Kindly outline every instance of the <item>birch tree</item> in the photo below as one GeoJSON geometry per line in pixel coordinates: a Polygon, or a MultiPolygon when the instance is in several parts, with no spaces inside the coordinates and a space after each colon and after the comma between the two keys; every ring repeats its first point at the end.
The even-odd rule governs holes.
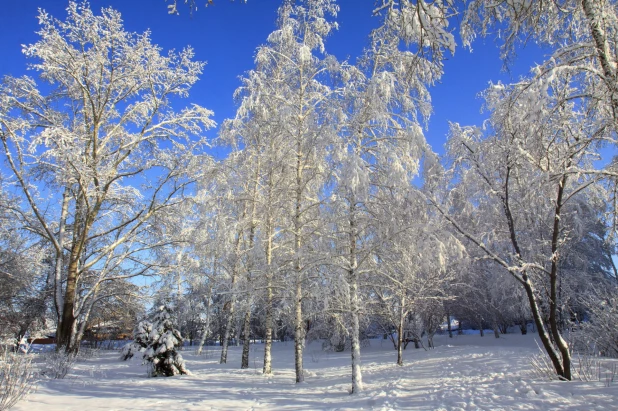
{"type": "Polygon", "coordinates": [[[213,202],[218,207],[211,209],[217,218],[216,241],[221,243],[220,253],[215,254],[213,264],[217,264],[220,277],[218,284],[219,292],[224,295],[225,302],[223,306],[224,324],[224,331],[222,339],[220,363],[227,363],[228,348],[237,315],[236,310],[238,305],[239,287],[242,271],[243,238],[246,232],[247,210],[248,204],[240,199],[241,188],[237,183],[243,176],[235,165],[237,159],[233,156],[221,162],[218,168],[218,172],[215,179],[216,183],[212,186],[213,202]]]}
{"type": "MultiPolygon", "coordinates": [[[[397,351],[397,364],[403,366],[404,334],[410,318],[420,317],[421,312],[431,318],[434,303],[440,303],[451,298],[445,291],[446,286],[453,283],[456,277],[457,270],[466,269],[466,256],[463,246],[453,236],[425,204],[418,200],[418,192],[393,203],[393,210],[406,210],[391,213],[396,221],[410,221],[408,229],[395,236],[391,234],[390,238],[378,252],[380,263],[377,277],[382,277],[381,281],[375,281],[374,289],[377,297],[378,312],[392,324],[397,332],[397,339],[394,343],[397,351]]],[[[420,339],[420,331],[416,337],[420,339]]],[[[420,321],[421,332],[423,325],[420,321]]]]}
{"type": "Polygon", "coordinates": [[[229,293],[230,289],[227,260],[230,244],[228,235],[233,228],[230,223],[229,205],[231,195],[224,179],[220,178],[221,168],[215,167],[213,176],[200,180],[192,209],[189,213],[195,216],[197,220],[189,241],[190,252],[197,264],[194,268],[193,279],[194,288],[205,309],[201,338],[197,352],[201,354],[206,338],[212,337],[220,332],[219,327],[212,325],[221,321],[221,316],[214,317],[222,312],[224,307],[233,295],[229,293]]]}
{"type": "Polygon", "coordinates": [[[449,146],[449,152],[463,191],[453,190],[453,195],[467,200],[460,209],[467,214],[465,218],[454,218],[434,200],[434,205],[453,225],[457,231],[516,279],[524,289],[544,347],[559,377],[566,380],[571,380],[571,358],[568,344],[561,333],[558,323],[558,286],[561,275],[560,266],[565,246],[572,237],[573,226],[579,219],[577,208],[573,206],[579,198],[588,201],[603,201],[605,193],[597,178],[586,173],[594,159],[599,157],[598,148],[607,137],[609,128],[594,115],[594,102],[587,99],[567,98],[578,85],[568,71],[544,83],[526,80],[511,86],[495,85],[486,92],[487,106],[492,112],[491,122],[486,134],[479,128],[464,128],[453,124],[449,146]],[[547,305],[548,318],[542,318],[541,304],[547,305]]]}
{"type": "MultiPolygon", "coordinates": [[[[285,71],[283,66],[263,67],[258,63],[256,69],[248,72],[242,80],[243,84],[236,92],[236,97],[240,102],[235,118],[225,122],[221,137],[231,145],[234,151],[232,155],[237,156],[237,165],[242,176],[239,182],[239,200],[244,201],[249,209],[247,224],[247,231],[244,269],[246,273],[245,289],[255,297],[255,288],[264,289],[265,333],[264,374],[271,374],[271,354],[273,327],[273,302],[280,289],[276,287],[280,271],[279,262],[275,256],[278,235],[281,230],[283,207],[286,195],[286,184],[285,161],[291,154],[285,136],[285,124],[281,123],[282,118],[273,114],[279,110],[279,100],[269,97],[273,91],[273,85],[285,80],[285,71]]],[[[245,338],[243,346],[242,368],[248,368],[250,311],[252,304],[248,304],[243,326],[245,338]]]]}
{"type": "MultiPolygon", "coordinates": [[[[239,178],[235,182],[238,191],[236,201],[242,203],[245,211],[246,221],[242,222],[243,226],[241,267],[243,272],[241,288],[245,290],[243,296],[245,300],[242,326],[243,348],[241,359],[241,369],[249,368],[250,334],[251,316],[254,303],[254,294],[248,290],[254,290],[256,273],[262,269],[261,258],[263,254],[257,252],[256,242],[260,225],[258,214],[261,210],[262,198],[262,181],[263,143],[270,131],[267,125],[263,123],[255,116],[245,117],[245,106],[241,106],[235,119],[226,121],[221,134],[223,139],[232,142],[234,163],[239,178]]],[[[244,105],[248,105],[246,99],[244,105]]]]}
{"type": "Polygon", "coordinates": [[[149,223],[156,214],[179,203],[190,180],[184,172],[193,169],[201,162],[194,150],[205,141],[194,137],[214,125],[209,111],[195,104],[176,113],[169,104],[172,97],[186,97],[205,65],[194,60],[191,48],[162,55],[161,49],[151,43],[149,33],[135,34],[124,30],[120,14],[109,8],[96,15],[84,4],[70,2],[67,19],[63,22],[40,10],[40,41],[24,47],[25,56],[37,61],[29,66],[40,74],[41,86],[31,77],[5,77],[0,88],[0,133],[4,157],[12,174],[13,191],[21,196],[24,206],[32,212],[26,226],[51,244],[56,253],[55,305],[58,318],[57,347],[75,351],[75,318],[80,314],[76,299],[82,273],[96,269],[101,275],[99,283],[148,273],[153,267],[144,259],[156,245],[141,241],[152,227],[149,223]],[[115,274],[123,262],[133,264],[133,270],[119,275],[115,274]]]}
{"type": "Polygon", "coordinates": [[[341,72],[345,86],[341,104],[344,118],[331,160],[335,179],[331,208],[334,216],[336,247],[334,260],[346,274],[346,287],[348,291],[349,329],[352,345],[352,394],[363,390],[360,363],[359,317],[361,309],[360,296],[361,278],[374,270],[373,256],[391,233],[377,228],[381,225],[390,225],[395,220],[382,220],[384,204],[393,196],[405,196],[409,190],[412,179],[418,174],[420,158],[428,150],[419,122],[428,118],[431,111],[431,104],[427,87],[440,77],[442,69],[417,53],[400,50],[400,38],[388,28],[384,27],[372,33],[370,46],[359,60],[356,68],[341,72]]]}
{"type": "Polygon", "coordinates": [[[322,201],[321,194],[326,175],[325,151],[333,138],[333,126],[336,122],[329,110],[328,100],[336,92],[329,84],[329,73],[338,69],[339,65],[334,58],[325,55],[324,40],[337,25],[332,20],[339,8],[330,0],[294,3],[286,2],[279,10],[278,28],[268,37],[267,44],[259,48],[256,54],[256,65],[259,76],[254,76],[252,80],[261,82],[260,91],[252,100],[252,104],[263,104],[274,111],[268,113],[279,126],[285,153],[281,167],[286,178],[279,183],[286,191],[283,217],[278,225],[283,232],[282,249],[286,256],[282,263],[288,275],[290,297],[294,310],[296,382],[304,382],[302,357],[305,333],[303,311],[304,285],[315,266],[315,257],[310,246],[318,231],[319,224],[318,211],[322,201]]]}
{"type": "Polygon", "coordinates": [[[618,30],[618,10],[615,0],[561,0],[524,2],[515,0],[496,2],[484,0],[471,2],[465,12],[461,28],[464,45],[470,45],[477,35],[493,36],[501,29],[501,55],[508,63],[516,54],[517,48],[526,44],[531,39],[550,46],[556,50],[543,65],[538,77],[550,77],[558,71],[567,70],[581,79],[581,88],[597,96],[600,110],[605,112],[616,126],[618,111],[617,75],[618,61],[616,34],[618,30]]]}

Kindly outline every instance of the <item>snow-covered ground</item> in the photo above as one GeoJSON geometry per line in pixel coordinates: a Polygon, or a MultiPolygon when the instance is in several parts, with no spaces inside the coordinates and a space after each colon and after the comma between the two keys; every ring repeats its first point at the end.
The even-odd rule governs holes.
{"type": "Polygon", "coordinates": [[[530,374],[530,356],[539,352],[533,335],[525,336],[509,334],[496,339],[490,334],[483,337],[476,335],[462,335],[450,339],[446,336],[435,336],[436,349],[431,351],[415,350],[410,344],[404,354],[405,366],[395,366],[396,354],[389,340],[371,340],[371,346],[362,350],[364,392],[350,396],[350,366],[349,353],[324,353],[319,342],[309,344],[306,348],[304,362],[307,374],[306,383],[294,384],[293,357],[293,343],[274,343],[273,348],[273,376],[267,377],[261,375],[263,344],[252,346],[250,369],[240,370],[240,347],[232,347],[226,365],[218,364],[219,347],[210,347],[207,353],[200,356],[186,349],[183,354],[193,375],[167,378],[146,378],[145,368],[137,358],[127,362],[118,361],[118,352],[101,352],[99,357],[80,362],[65,380],[47,380],[40,383],[37,391],[16,406],[15,410],[222,410],[519,410],[618,410],[618,381],[607,387],[604,382],[558,382],[534,381],[530,374]]]}

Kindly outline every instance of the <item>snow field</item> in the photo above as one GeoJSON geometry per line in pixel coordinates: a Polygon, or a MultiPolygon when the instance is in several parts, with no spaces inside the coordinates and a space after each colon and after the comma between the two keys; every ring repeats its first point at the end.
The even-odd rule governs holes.
{"type": "Polygon", "coordinates": [[[490,334],[483,337],[472,335],[457,336],[451,339],[443,335],[435,337],[437,349],[431,351],[417,350],[410,345],[404,352],[404,367],[395,365],[396,353],[389,340],[371,340],[371,346],[362,350],[364,392],[349,396],[351,373],[350,352],[334,353],[321,352],[321,342],[307,344],[304,357],[306,380],[303,384],[294,384],[293,342],[273,344],[273,376],[262,376],[263,345],[257,344],[251,348],[250,369],[239,370],[241,347],[230,347],[228,364],[218,364],[219,347],[209,347],[205,355],[197,356],[191,349],[182,352],[192,375],[172,377],[147,378],[139,357],[124,363],[118,360],[118,352],[102,352],[100,356],[78,364],[65,380],[46,380],[40,384],[38,390],[16,406],[15,410],[257,410],[550,410],[618,410],[618,383],[607,388],[603,382],[560,382],[536,381],[531,378],[529,357],[538,351],[533,336],[505,335],[497,340],[490,334]]]}

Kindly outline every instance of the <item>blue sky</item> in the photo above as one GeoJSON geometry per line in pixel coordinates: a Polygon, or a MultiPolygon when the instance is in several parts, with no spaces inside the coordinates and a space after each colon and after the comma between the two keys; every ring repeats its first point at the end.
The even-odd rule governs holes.
{"type": "MultiPolygon", "coordinates": [[[[179,4],[180,16],[168,15],[165,0],[90,0],[91,7],[97,12],[103,7],[111,6],[122,13],[126,30],[140,32],[150,29],[153,42],[166,50],[190,45],[195,49],[196,59],[208,62],[201,80],[195,86],[187,102],[197,103],[214,111],[217,124],[234,115],[236,107],[232,95],[240,83],[238,77],[253,67],[253,58],[256,47],[265,42],[267,36],[275,28],[276,12],[280,0],[248,0],[247,4],[240,1],[214,0],[214,5],[207,8],[201,7],[191,16],[187,6],[179,4]]],[[[487,85],[490,80],[508,82],[527,72],[533,63],[543,61],[543,53],[533,45],[518,51],[519,56],[508,73],[503,71],[497,44],[493,39],[477,39],[472,53],[460,46],[445,64],[445,74],[441,82],[431,89],[434,106],[434,112],[425,135],[435,151],[442,153],[450,120],[466,124],[480,124],[487,115],[480,113],[482,102],[477,96],[487,85]]],[[[66,16],[65,8],[69,0],[21,0],[4,2],[0,16],[0,76],[25,74],[27,61],[21,52],[21,45],[36,42],[38,23],[36,17],[38,7],[43,8],[55,17],[63,20],[66,16]]],[[[341,59],[349,58],[353,61],[366,44],[369,32],[378,22],[378,18],[372,16],[373,0],[340,0],[339,29],[326,43],[327,51],[341,59]]],[[[208,135],[214,137],[217,130],[211,130],[208,135]]],[[[207,0],[197,0],[200,7],[207,0]]]]}

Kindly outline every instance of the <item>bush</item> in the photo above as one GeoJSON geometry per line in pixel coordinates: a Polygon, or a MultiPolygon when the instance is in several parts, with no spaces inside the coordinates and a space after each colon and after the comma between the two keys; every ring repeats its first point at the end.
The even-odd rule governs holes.
{"type": "Polygon", "coordinates": [[[45,364],[42,373],[46,377],[54,379],[63,379],[73,367],[76,361],[76,356],[73,354],[67,353],[63,351],[59,352],[56,351],[45,354],[45,364]]]}
{"type": "MultiPolygon", "coordinates": [[[[600,357],[588,351],[572,353],[572,362],[571,371],[573,380],[578,380],[586,382],[602,382],[606,387],[610,387],[617,380],[618,374],[618,362],[605,358],[600,357]]],[[[560,380],[547,354],[539,346],[539,352],[530,358],[530,374],[532,378],[540,380],[560,380]]]]}
{"type": "Polygon", "coordinates": [[[5,349],[0,351],[0,410],[7,410],[14,406],[17,402],[25,397],[31,392],[34,387],[36,377],[33,370],[32,359],[32,355],[14,352],[5,349]]]}
{"type": "Polygon", "coordinates": [[[99,358],[100,354],[99,349],[87,347],[80,347],[80,348],[77,354],[77,358],[81,361],[82,360],[87,360],[99,358]]]}

